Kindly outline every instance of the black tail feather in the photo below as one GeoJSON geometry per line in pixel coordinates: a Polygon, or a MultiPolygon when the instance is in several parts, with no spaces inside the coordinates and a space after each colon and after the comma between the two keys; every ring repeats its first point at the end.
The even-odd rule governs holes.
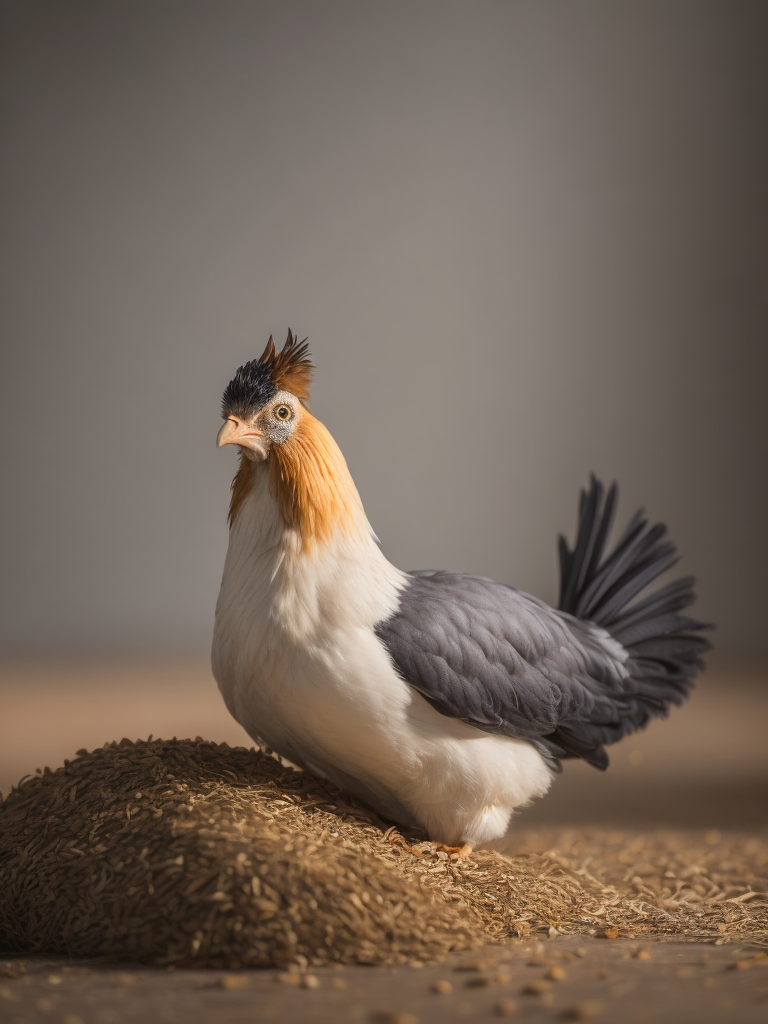
{"type": "Polygon", "coordinates": [[[619,639],[618,633],[641,622],[658,615],[678,613],[691,605],[695,599],[693,588],[695,584],[694,577],[689,576],[680,578],[664,585],[644,599],[635,603],[614,621],[612,628],[614,635],[619,639]]]}
{"type": "MultiPolygon", "coordinates": [[[[642,510],[634,515],[610,553],[604,557],[607,540],[615,515],[618,493],[616,484],[612,484],[606,495],[602,484],[592,475],[589,488],[580,495],[578,533],[572,551],[563,537],[558,538],[561,576],[559,609],[581,619],[588,620],[606,629],[627,651],[628,691],[619,698],[621,712],[618,721],[593,723],[589,730],[595,748],[586,759],[597,765],[601,759],[596,748],[603,743],[610,743],[645,725],[649,718],[666,715],[670,705],[683,702],[703,665],[702,656],[712,646],[700,633],[712,627],[680,613],[695,601],[693,576],[670,581],[644,597],[638,597],[652,582],[678,562],[676,549],[662,524],[650,526],[642,510]]],[[[586,754],[574,750],[578,757],[586,754]]]]}

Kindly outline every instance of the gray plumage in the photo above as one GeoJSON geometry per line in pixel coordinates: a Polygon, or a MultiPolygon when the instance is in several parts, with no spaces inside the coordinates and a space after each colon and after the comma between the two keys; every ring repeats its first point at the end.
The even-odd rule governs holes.
{"type": "Polygon", "coordinates": [[[395,614],[375,627],[401,676],[439,711],[485,731],[528,740],[553,759],[578,756],[603,769],[609,762],[603,746],[644,725],[650,717],[662,715],[685,698],[701,665],[700,655],[710,644],[696,633],[707,627],[678,613],[693,601],[692,579],[676,580],[635,605],[628,603],[676,560],[675,549],[665,538],[664,526],[649,526],[638,512],[608,558],[602,559],[618,496],[614,484],[603,505],[603,487],[593,478],[589,494],[582,494],[577,540],[572,553],[561,537],[561,608],[556,610],[536,598],[488,579],[452,571],[413,572],[395,614]]]}

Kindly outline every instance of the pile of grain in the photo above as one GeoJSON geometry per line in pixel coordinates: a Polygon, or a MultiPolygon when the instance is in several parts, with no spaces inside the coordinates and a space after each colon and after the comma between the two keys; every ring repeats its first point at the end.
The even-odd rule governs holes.
{"type": "Polygon", "coordinates": [[[462,862],[430,848],[418,852],[417,840],[390,829],[336,790],[259,752],[199,741],[121,741],[26,780],[0,804],[0,951],[111,957],[161,964],[239,968],[330,962],[388,963],[426,960],[539,929],[596,934],[754,940],[766,934],[768,915],[765,898],[754,891],[765,887],[767,842],[738,849],[723,837],[673,835],[647,840],[625,834],[520,833],[530,851],[512,858],[481,852],[462,862]]]}

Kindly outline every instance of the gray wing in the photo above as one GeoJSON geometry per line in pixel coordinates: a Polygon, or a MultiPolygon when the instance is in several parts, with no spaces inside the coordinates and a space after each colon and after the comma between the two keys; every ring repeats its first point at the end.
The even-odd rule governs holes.
{"type": "Polygon", "coordinates": [[[618,645],[600,628],[556,610],[534,597],[484,578],[451,571],[415,572],[400,596],[398,611],[375,627],[402,678],[420,692],[438,711],[489,732],[529,740],[556,757],[580,756],[599,767],[607,766],[607,756],[601,745],[602,728],[619,722],[629,680],[618,645]]]}

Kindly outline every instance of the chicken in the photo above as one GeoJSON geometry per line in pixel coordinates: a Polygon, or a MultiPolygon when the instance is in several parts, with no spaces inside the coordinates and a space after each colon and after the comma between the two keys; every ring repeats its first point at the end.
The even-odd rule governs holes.
{"type": "Polygon", "coordinates": [[[253,739],[305,769],[356,795],[391,822],[420,829],[430,840],[450,846],[506,847],[513,812],[546,792],[563,758],[579,757],[602,769],[609,763],[604,747],[684,701],[710,644],[700,633],[707,627],[681,613],[693,601],[692,578],[677,579],[634,601],[677,557],[662,525],[650,526],[638,512],[609,555],[604,554],[618,498],[615,484],[606,492],[594,478],[581,499],[577,537],[573,550],[560,538],[561,588],[558,609],[507,585],[455,571],[402,572],[386,560],[370,527],[344,458],[330,434],[305,406],[313,369],[306,347],[289,332],[285,346],[278,352],[271,337],[262,356],[239,368],[224,393],[218,445],[237,444],[241,456],[231,493],[229,543],[216,612],[212,652],[213,671],[229,711],[253,739]]]}

